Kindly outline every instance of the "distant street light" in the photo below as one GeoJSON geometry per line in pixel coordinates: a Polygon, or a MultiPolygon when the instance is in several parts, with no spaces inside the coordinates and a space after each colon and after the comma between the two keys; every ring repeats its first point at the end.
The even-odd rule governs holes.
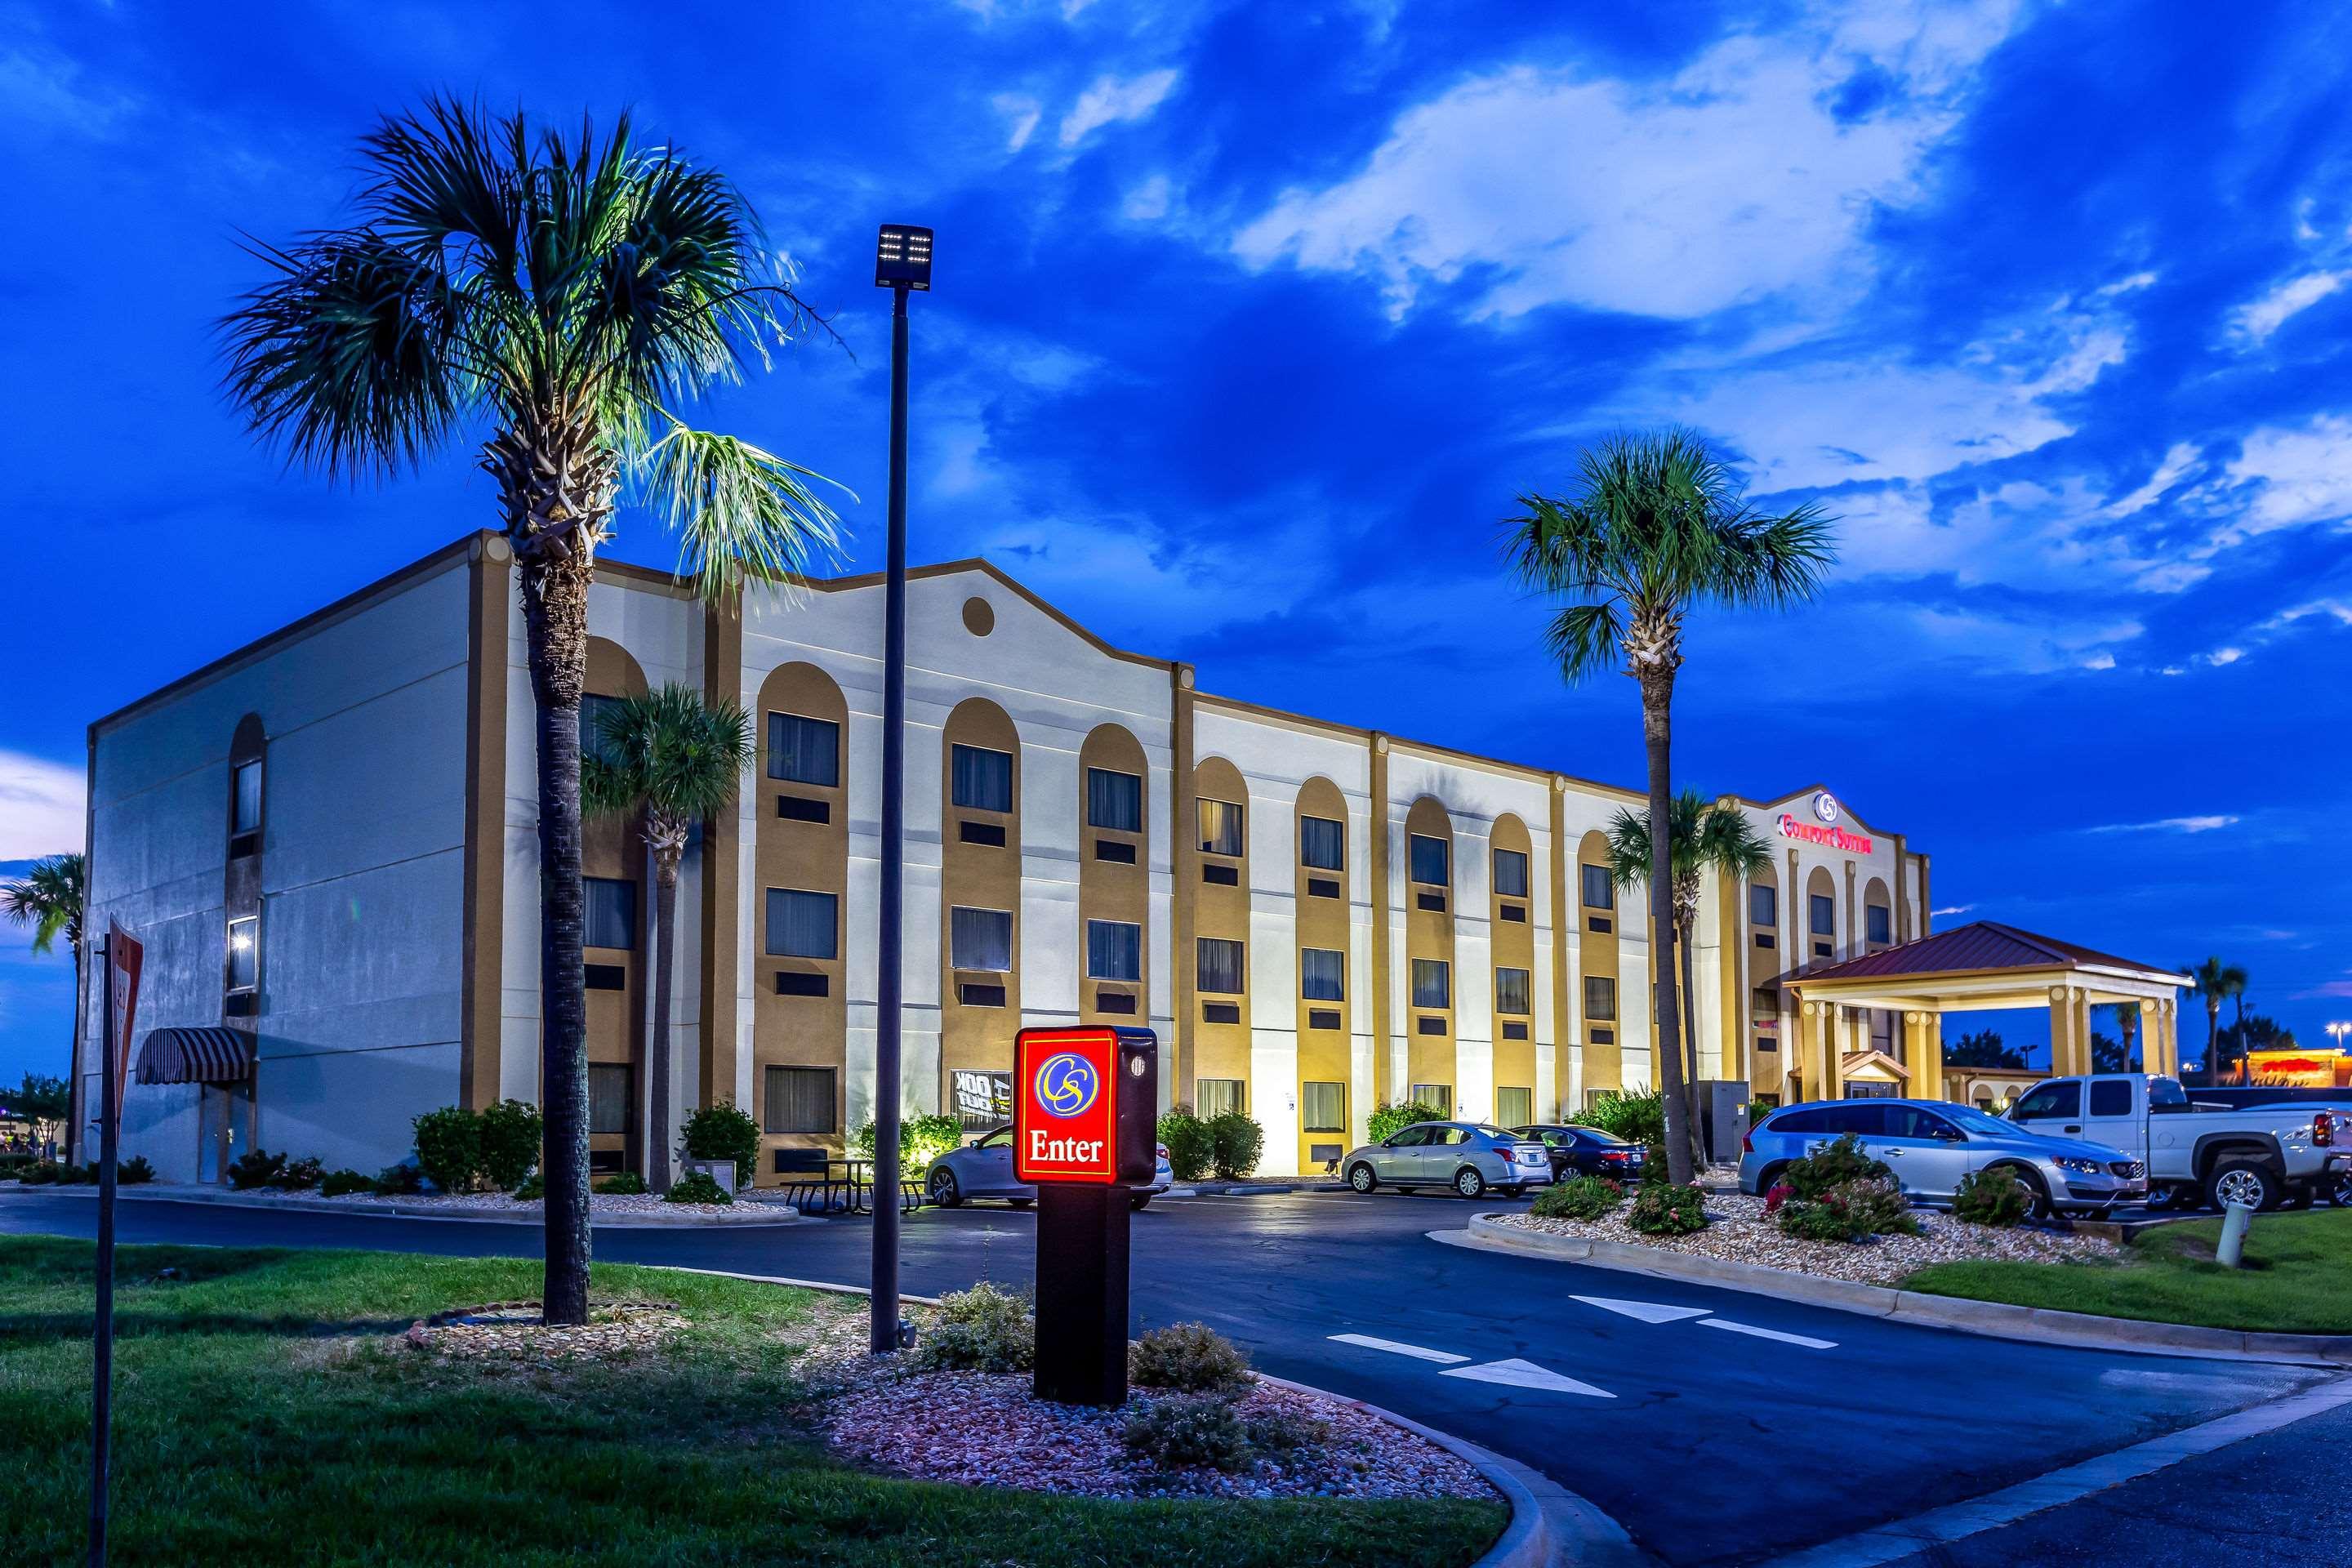
{"type": "Polygon", "coordinates": [[[930,289],[932,230],[887,223],[879,229],[875,283],[894,292],[887,561],[883,774],[877,986],[876,1127],[869,1347],[874,1353],[894,1353],[900,1346],[899,1304],[900,1152],[905,688],[906,684],[906,451],[908,394],[908,295],[930,289]]]}
{"type": "Polygon", "coordinates": [[[2330,1023],[2325,1026],[2326,1031],[2333,1037],[2339,1051],[2343,1049],[2344,1037],[2348,1034],[2352,1034],[2352,1022],[2338,1021],[2330,1023]]]}

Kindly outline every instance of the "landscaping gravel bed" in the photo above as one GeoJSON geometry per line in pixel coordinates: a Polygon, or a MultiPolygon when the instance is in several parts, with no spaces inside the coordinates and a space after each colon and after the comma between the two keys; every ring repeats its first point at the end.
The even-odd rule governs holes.
{"type": "Polygon", "coordinates": [[[1624,1222],[1624,1210],[1595,1221],[1539,1217],[1522,1213],[1486,1215],[1496,1223],[1539,1233],[1635,1245],[1724,1260],[1783,1268],[1816,1276],[1881,1286],[1896,1286],[1914,1270],[1933,1264],[1983,1259],[2025,1262],[2088,1262],[2116,1258],[2120,1250],[2111,1241],[2083,1234],[2025,1227],[2003,1228],[1966,1224],[1942,1213],[1914,1210],[1924,1229],[1918,1236],[1881,1236],[1861,1244],[1801,1240],[1782,1235],[1776,1221],[1764,1218],[1764,1201],[1742,1194],[1708,1193],[1704,1208],[1711,1223],[1705,1230],[1681,1237],[1650,1237],[1633,1231],[1624,1222]]]}
{"type": "MultiPolygon", "coordinates": [[[[346,1194],[327,1200],[315,1189],[292,1191],[254,1190],[235,1194],[240,1199],[299,1205],[331,1204],[340,1207],[446,1211],[453,1215],[536,1220],[544,1213],[541,1200],[519,1200],[504,1193],[420,1194],[399,1195],[346,1194]]],[[[770,1224],[798,1218],[797,1213],[780,1200],[744,1195],[730,1205],[672,1204],[652,1194],[591,1194],[591,1222],[622,1217],[770,1224]]],[[[161,1185],[147,1190],[153,1196],[173,1195],[161,1185]]]]}
{"type": "Polygon", "coordinates": [[[688,1322],[672,1304],[615,1304],[593,1308],[589,1324],[551,1327],[543,1321],[541,1302],[511,1300],[415,1321],[403,1338],[409,1347],[452,1358],[545,1367],[579,1360],[610,1361],[656,1350],[688,1322]]]}

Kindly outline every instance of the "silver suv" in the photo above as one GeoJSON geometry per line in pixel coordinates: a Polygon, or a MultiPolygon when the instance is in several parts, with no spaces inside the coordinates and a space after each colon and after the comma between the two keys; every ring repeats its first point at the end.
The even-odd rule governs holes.
{"type": "Polygon", "coordinates": [[[1524,1139],[1500,1127],[1465,1122],[1445,1121],[1410,1124],[1379,1143],[1360,1147],[1345,1155],[1339,1168],[1349,1185],[1358,1193],[1369,1193],[1384,1184],[1407,1193],[1418,1186],[1449,1187],[1464,1197],[1476,1198],[1492,1187],[1516,1195],[1528,1186],[1550,1184],[1552,1174],[1549,1152],[1541,1142],[1524,1139]]]}
{"type": "Polygon", "coordinates": [[[1798,1105],[1774,1110],[1743,1139],[1741,1191],[1759,1195],[1769,1192],[1786,1165],[1843,1134],[1855,1134],[1865,1152],[1892,1169],[1906,1194],[1920,1203],[1948,1205],[1964,1174],[1995,1166],[2008,1167],[2021,1178],[2039,1218],[2053,1211],[2098,1215],[2147,1197],[2146,1166],[2117,1149],[2079,1140],[2039,1135],[1969,1107],[1940,1101],[1872,1098],[1798,1105]]]}

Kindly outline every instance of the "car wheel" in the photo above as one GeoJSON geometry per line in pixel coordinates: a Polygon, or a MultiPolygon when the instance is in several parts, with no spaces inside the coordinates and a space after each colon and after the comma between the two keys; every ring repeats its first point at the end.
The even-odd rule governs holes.
{"type": "Polygon", "coordinates": [[[1019,1209],[1028,1208],[1035,1201],[1032,1198],[1026,1197],[1011,1197],[1006,1200],[1010,1206],[1019,1209]]]}
{"type": "Polygon", "coordinates": [[[1129,1207],[1131,1211],[1139,1212],[1147,1208],[1150,1203],[1152,1194],[1149,1193],[1134,1193],[1129,1195],[1129,1207]]]}
{"type": "Polygon", "coordinates": [[[1452,1184],[1454,1190],[1463,1198],[1475,1199],[1483,1195],[1486,1190],[1487,1184],[1482,1174],[1475,1168],[1465,1166],[1458,1172],[1452,1184]]]}
{"type": "Polygon", "coordinates": [[[1360,1194],[1369,1194],[1374,1191],[1378,1184],[1376,1174],[1369,1163],[1360,1162],[1349,1170],[1348,1182],[1352,1190],[1360,1194]]]}
{"type": "Polygon", "coordinates": [[[2276,1207],[2284,1194],[2278,1179],[2266,1165],[2253,1161],[2235,1160],[2222,1163],[2210,1175],[2207,1191],[2208,1200],[2216,1210],[2225,1210],[2232,1203],[2264,1211],[2276,1207]]]}
{"type": "Polygon", "coordinates": [[[928,1181],[929,1199],[934,1205],[949,1208],[960,1206],[963,1200],[957,1179],[951,1170],[941,1168],[931,1171],[928,1181]]]}
{"type": "Polygon", "coordinates": [[[2041,1221],[2050,1217],[2053,1208],[2049,1188],[2039,1173],[2021,1166],[2007,1166],[2016,1176],[2027,1200],[2026,1218],[2030,1221],[2041,1221]]]}
{"type": "Polygon", "coordinates": [[[2347,1171],[2338,1175],[2326,1191],[2327,1199],[2335,1206],[2341,1208],[2352,1208],[2352,1171],[2347,1171]]]}
{"type": "Polygon", "coordinates": [[[1775,1165],[1759,1172],[1754,1194],[1760,1197],[1768,1194],[1780,1181],[1785,1170],[1785,1165],[1775,1165]]]}

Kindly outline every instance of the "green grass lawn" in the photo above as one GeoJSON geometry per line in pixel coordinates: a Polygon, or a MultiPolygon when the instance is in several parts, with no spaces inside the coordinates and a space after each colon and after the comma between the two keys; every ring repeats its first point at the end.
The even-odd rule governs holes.
{"type": "Polygon", "coordinates": [[[2248,1268],[2231,1271],[2211,1261],[2221,1222],[2217,1219],[2161,1227],[2140,1234],[2123,1260],[2086,1264],[2024,1264],[1979,1261],[1934,1265],[1916,1272],[1905,1281],[1906,1288],[1937,1294],[2081,1312],[2236,1330],[2352,1334],[2352,1210],[2329,1209],[2256,1215],[2243,1253],[2248,1268]]]}
{"type": "MultiPolygon", "coordinates": [[[[811,1396],[790,1368],[822,1313],[864,1310],[857,1301],[667,1270],[599,1265],[595,1299],[675,1302],[693,1323],[665,1353],[567,1371],[495,1371],[401,1349],[394,1336],[429,1312],[537,1295],[537,1264],[342,1252],[131,1247],[119,1253],[113,1559],[118,1564],[255,1563],[445,1565],[775,1563],[882,1565],[1354,1564],[1439,1568],[1475,1558],[1507,1521],[1500,1504],[1440,1500],[1093,1501],[913,1482],[847,1469],[810,1443],[811,1396]]],[[[88,1505],[92,1247],[50,1237],[0,1237],[0,1525],[12,1561],[78,1561],[88,1505]]]]}

